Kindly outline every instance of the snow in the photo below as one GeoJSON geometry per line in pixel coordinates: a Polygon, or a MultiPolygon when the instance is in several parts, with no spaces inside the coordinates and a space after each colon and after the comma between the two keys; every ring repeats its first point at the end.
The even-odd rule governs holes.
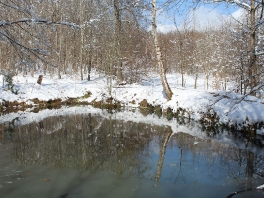
{"type": "Polygon", "coordinates": [[[264,188],[264,184],[259,186],[255,189],[261,190],[262,189],[263,191],[264,188]]]}
{"type": "MultiPolygon", "coordinates": [[[[245,96],[231,92],[213,90],[210,86],[210,90],[205,90],[205,84],[202,79],[198,80],[197,89],[193,89],[194,79],[185,75],[185,88],[180,85],[181,80],[180,75],[176,74],[167,75],[168,81],[174,94],[171,100],[167,101],[164,95],[161,83],[160,78],[154,75],[147,77],[139,83],[129,84],[116,87],[113,80],[112,97],[121,102],[122,106],[131,107],[139,107],[139,103],[145,99],[154,106],[159,106],[165,111],[168,107],[174,112],[181,110],[182,116],[195,120],[201,120],[206,115],[216,116],[219,120],[219,124],[223,123],[231,126],[235,126],[239,129],[257,123],[264,122],[264,101],[253,96],[247,97],[242,101],[239,101],[245,96]]],[[[54,75],[44,75],[42,85],[37,84],[38,75],[33,76],[29,75],[24,76],[20,75],[13,77],[14,89],[18,94],[13,93],[4,86],[0,86],[0,102],[10,101],[25,102],[32,105],[31,99],[37,98],[44,101],[60,98],[64,100],[71,98],[83,97],[86,93],[90,92],[93,94],[88,98],[84,98],[80,100],[90,102],[103,100],[110,96],[110,87],[107,82],[107,77],[93,72],[91,81],[83,80],[82,82],[77,75],[69,76],[64,75],[60,80],[54,75]]],[[[264,127],[257,129],[257,134],[264,135],[264,127]]],[[[28,120],[36,119],[36,113],[33,117],[29,115],[28,120]]],[[[0,75],[0,85],[2,85],[3,76],[0,75]]],[[[0,119],[2,123],[4,118],[1,115],[0,119]]],[[[210,122],[210,118],[206,121],[210,122]]]]}

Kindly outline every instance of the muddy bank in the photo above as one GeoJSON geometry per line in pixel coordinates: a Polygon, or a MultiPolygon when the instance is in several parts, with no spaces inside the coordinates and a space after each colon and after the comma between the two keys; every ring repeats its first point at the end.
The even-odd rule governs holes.
{"type": "Polygon", "coordinates": [[[17,101],[7,101],[3,100],[0,104],[0,110],[1,114],[4,113],[8,113],[20,111],[24,111],[27,109],[34,109],[31,111],[38,112],[39,110],[46,109],[52,109],[56,108],[56,109],[60,108],[64,105],[72,106],[77,105],[91,105],[98,108],[109,109],[117,109],[121,107],[121,103],[113,98],[107,98],[103,100],[99,101],[94,100],[91,102],[89,102],[82,100],[90,96],[84,95],[83,97],[73,98],[69,98],[65,100],[63,100],[60,98],[58,98],[46,101],[44,100],[39,100],[38,98],[32,99],[28,101],[19,102],[17,101]]]}

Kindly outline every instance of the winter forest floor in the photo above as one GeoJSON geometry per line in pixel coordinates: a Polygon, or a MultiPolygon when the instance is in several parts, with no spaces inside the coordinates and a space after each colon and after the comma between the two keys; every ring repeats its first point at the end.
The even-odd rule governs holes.
{"type": "Polygon", "coordinates": [[[164,95],[161,83],[160,78],[154,75],[147,77],[139,83],[116,86],[114,80],[111,84],[104,75],[93,74],[91,81],[84,80],[82,81],[76,76],[70,77],[65,75],[59,80],[57,76],[45,75],[41,85],[37,84],[38,74],[33,77],[30,75],[23,76],[19,75],[13,77],[13,92],[7,89],[7,85],[3,86],[3,76],[0,75],[0,108],[3,113],[9,109],[24,110],[27,108],[43,108],[57,103],[62,104],[91,104],[95,106],[108,108],[112,107],[116,108],[121,107],[139,107],[148,109],[152,112],[167,114],[167,116],[175,116],[199,121],[207,125],[222,126],[233,128],[233,129],[254,132],[264,136],[264,100],[251,96],[245,97],[242,95],[226,91],[213,90],[211,82],[208,90],[205,90],[205,83],[203,79],[198,80],[197,89],[193,89],[194,85],[194,79],[185,75],[185,86],[181,87],[181,77],[177,74],[170,74],[166,76],[173,92],[172,100],[167,101],[164,95]]]}

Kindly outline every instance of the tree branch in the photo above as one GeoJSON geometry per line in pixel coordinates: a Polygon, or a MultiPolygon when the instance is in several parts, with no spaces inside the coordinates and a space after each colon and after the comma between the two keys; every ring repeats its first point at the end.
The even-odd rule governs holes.
{"type": "Polygon", "coordinates": [[[62,22],[64,21],[59,22],[49,21],[46,19],[39,19],[37,18],[33,19],[25,18],[27,19],[23,19],[16,21],[9,22],[2,20],[4,21],[0,21],[0,27],[7,26],[11,26],[17,24],[24,23],[29,24],[27,23],[38,24],[55,25],[62,25],[69,26],[74,28],[78,28],[78,29],[82,27],[79,25],[74,24],[76,23],[62,22]]]}
{"type": "Polygon", "coordinates": [[[241,7],[249,11],[251,10],[251,9],[250,5],[247,4],[239,0],[213,0],[213,3],[217,3],[224,2],[231,3],[232,4],[233,3],[239,6],[240,7],[241,7]]]}

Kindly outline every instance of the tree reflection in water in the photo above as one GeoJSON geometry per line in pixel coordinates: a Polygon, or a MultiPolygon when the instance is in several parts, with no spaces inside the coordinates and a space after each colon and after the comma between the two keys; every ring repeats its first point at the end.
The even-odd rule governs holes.
{"type": "Polygon", "coordinates": [[[92,173],[99,172],[114,174],[123,177],[133,177],[149,179],[157,182],[162,181],[173,183],[185,183],[190,184],[201,183],[222,185],[229,182],[230,178],[241,184],[244,188],[249,189],[253,187],[252,178],[263,178],[264,162],[263,153],[262,149],[263,145],[261,141],[256,142],[240,137],[236,134],[225,132],[229,139],[228,144],[217,140],[222,133],[207,133],[207,137],[196,137],[190,134],[181,132],[173,133],[171,126],[161,126],[136,122],[115,119],[115,114],[109,114],[109,118],[105,118],[98,115],[94,115],[90,114],[78,114],[53,117],[49,117],[37,123],[33,123],[25,125],[13,126],[10,133],[10,124],[2,125],[0,133],[1,143],[5,138],[4,133],[8,128],[8,134],[12,134],[12,140],[14,144],[14,154],[16,161],[22,164],[29,165],[45,165],[60,168],[68,168],[88,171],[92,173]]]}
{"type": "Polygon", "coordinates": [[[152,139],[152,132],[157,131],[163,132],[165,130],[161,127],[153,127],[144,124],[129,122],[124,124],[123,121],[115,120],[111,118],[107,119],[97,116],[93,116],[89,115],[60,116],[58,117],[47,118],[39,123],[33,123],[29,125],[18,126],[16,135],[14,138],[15,146],[14,150],[16,158],[21,164],[35,164],[48,165],[60,168],[73,168],[81,170],[100,171],[110,172],[118,175],[133,176],[139,176],[145,173],[148,169],[148,165],[145,160],[150,154],[149,145],[152,139]]]}

